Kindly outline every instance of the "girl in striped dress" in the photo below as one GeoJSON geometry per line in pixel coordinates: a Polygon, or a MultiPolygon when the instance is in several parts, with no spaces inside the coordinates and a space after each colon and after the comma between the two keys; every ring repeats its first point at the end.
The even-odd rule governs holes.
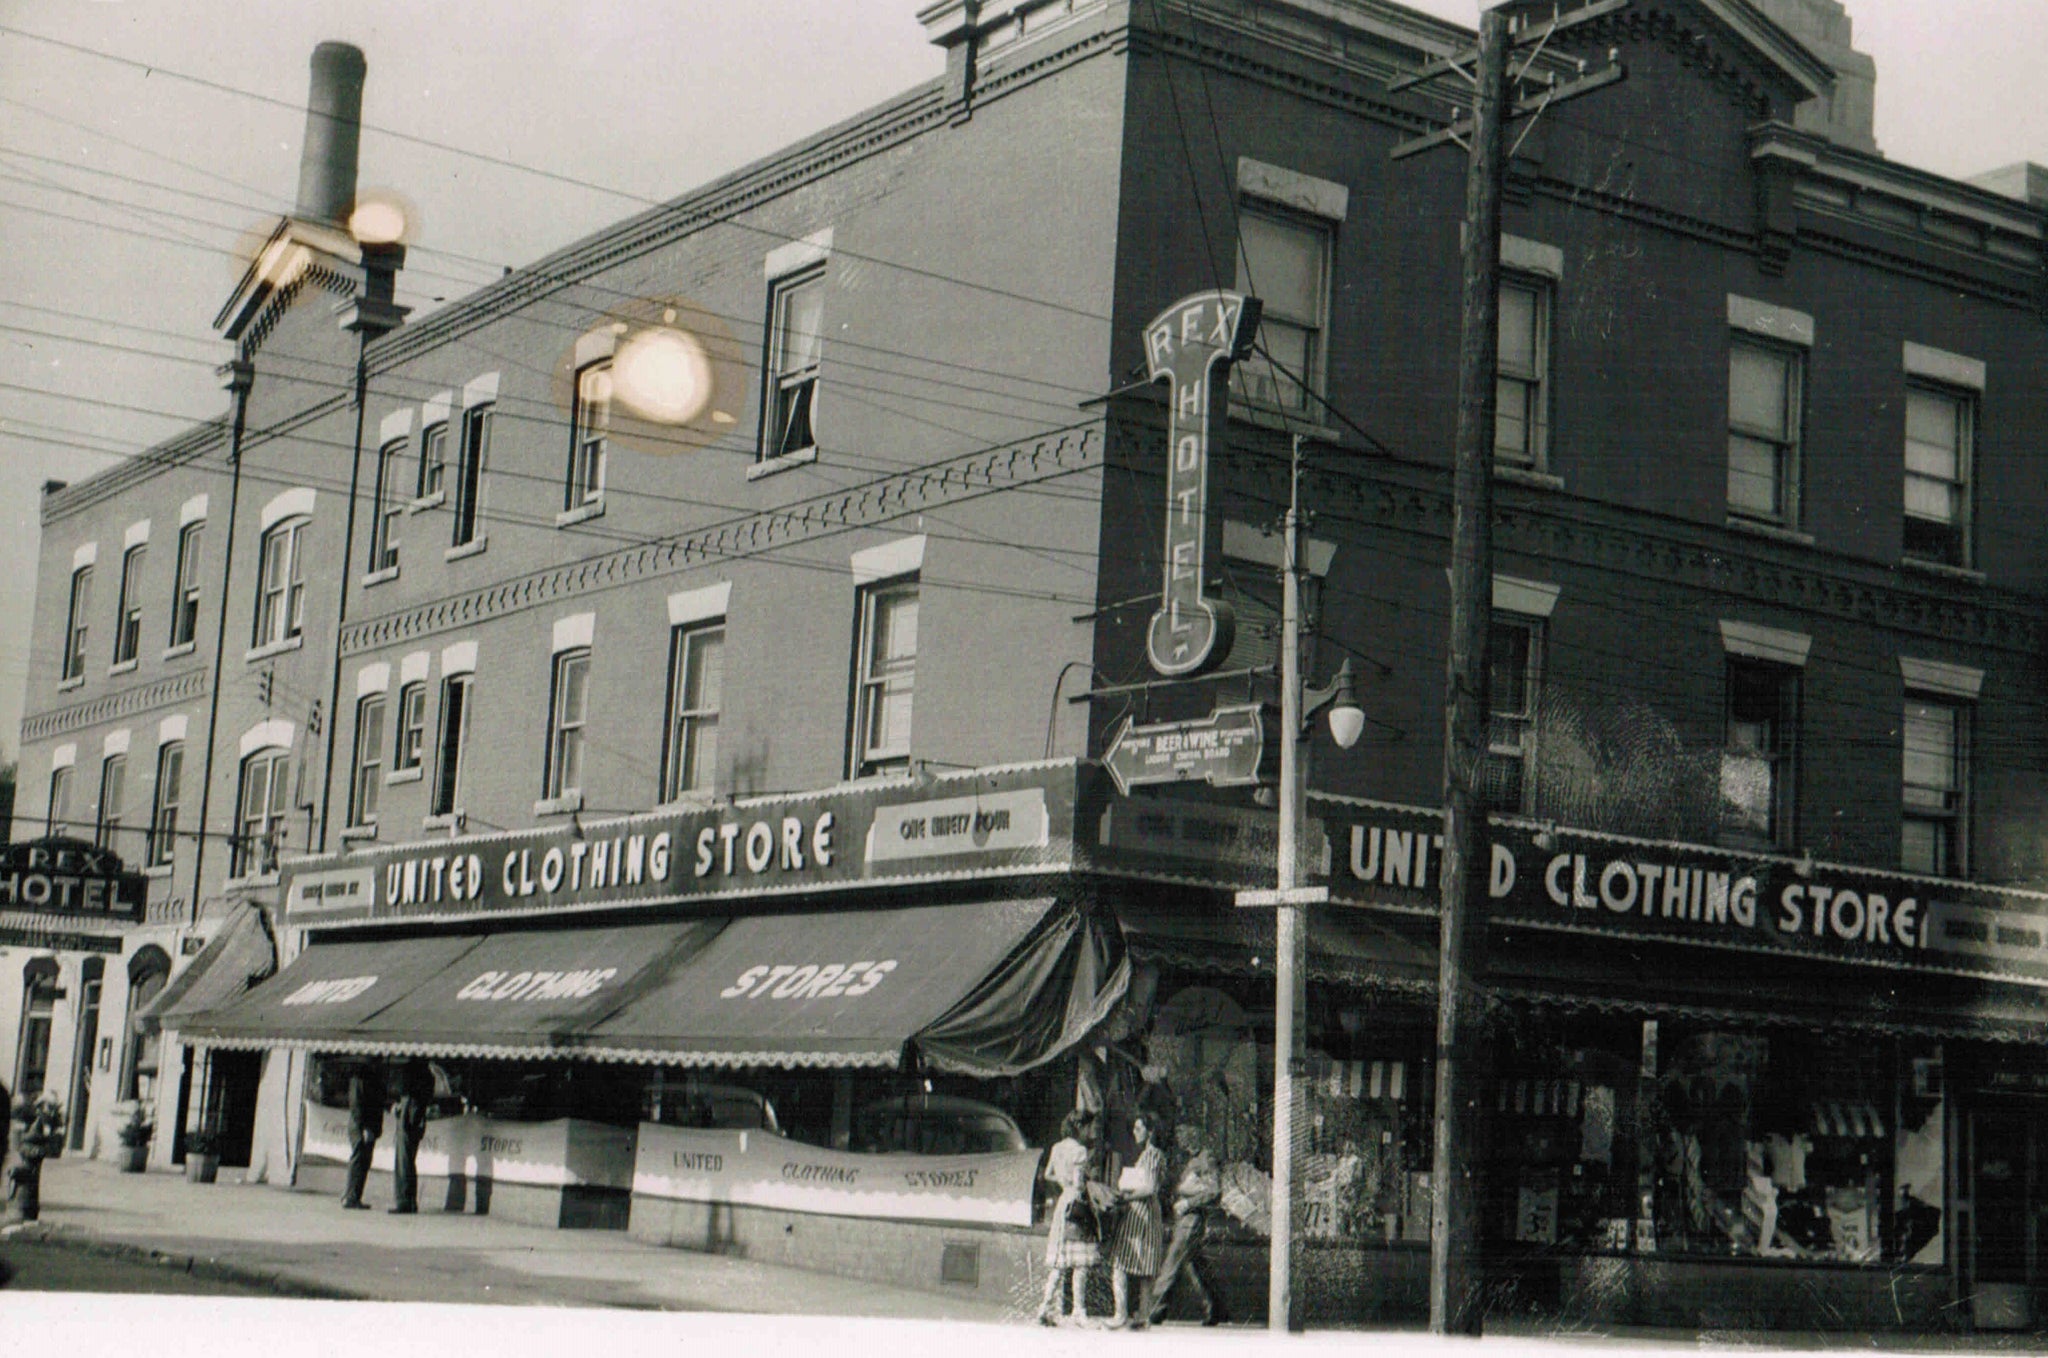
{"type": "MultiPolygon", "coordinates": [[[[1163,1252],[1163,1221],[1159,1198],[1167,1167],[1146,1115],[1141,1114],[1132,1121],[1132,1139],[1140,1149],[1138,1158],[1121,1174],[1118,1189],[1124,1205],[1110,1249],[1113,1313],[1108,1325],[1113,1329],[1133,1325],[1129,1308],[1129,1277],[1136,1274],[1149,1281],[1159,1270],[1163,1252]]],[[[1143,1326],[1142,1309],[1134,1326],[1143,1326]]]]}

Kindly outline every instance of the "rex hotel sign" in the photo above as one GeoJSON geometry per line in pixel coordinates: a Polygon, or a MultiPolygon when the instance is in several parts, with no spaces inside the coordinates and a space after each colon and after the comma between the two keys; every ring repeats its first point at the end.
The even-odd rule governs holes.
{"type": "Polygon", "coordinates": [[[0,910],[16,910],[86,919],[138,922],[143,918],[148,882],[142,874],[126,871],[116,854],[85,841],[61,837],[52,837],[15,845],[0,851],[0,910]]]}

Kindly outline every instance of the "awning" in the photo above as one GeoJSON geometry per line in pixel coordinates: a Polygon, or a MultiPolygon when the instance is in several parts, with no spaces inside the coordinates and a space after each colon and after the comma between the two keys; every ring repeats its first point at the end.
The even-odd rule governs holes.
{"type": "Polygon", "coordinates": [[[186,1019],[227,1004],[276,970],[275,949],[258,906],[240,905],[192,961],[168,981],[160,992],[133,1017],[138,1030],[149,1034],[163,1028],[180,1029],[186,1019]]]}
{"type": "Polygon", "coordinates": [[[602,1058],[665,1064],[729,1066],[892,1066],[911,1043],[934,1068],[983,1075],[1011,1074],[1050,1059],[1085,1035],[1121,997],[1129,977],[1121,936],[1112,921],[1047,898],[892,910],[749,917],[735,920],[690,963],[592,1029],[587,1041],[602,1058]]]}
{"type": "MultiPolygon", "coordinates": [[[[1277,934],[1273,910],[1224,907],[1219,910],[1194,911],[1160,902],[1122,902],[1117,907],[1134,957],[1189,969],[1249,975],[1272,975],[1277,934]]],[[[1382,918],[1356,907],[1328,906],[1308,909],[1307,974],[1310,979],[1420,995],[1433,993],[1436,983],[1436,951],[1404,936],[1382,918]]]]}
{"type": "Polygon", "coordinates": [[[361,1026],[479,946],[479,936],[461,936],[313,944],[270,980],[217,1008],[193,1014],[184,1020],[181,1034],[193,1044],[230,1047],[331,1046],[355,1039],[361,1026]]]}

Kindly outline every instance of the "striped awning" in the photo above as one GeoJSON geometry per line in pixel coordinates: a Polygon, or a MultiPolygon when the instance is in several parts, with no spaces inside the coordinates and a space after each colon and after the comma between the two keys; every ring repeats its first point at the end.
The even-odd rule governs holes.
{"type": "Polygon", "coordinates": [[[1874,1104],[1867,1101],[1823,1101],[1812,1104],[1813,1130],[1819,1136],[1858,1139],[1877,1139],[1886,1136],[1885,1125],[1874,1104]]]}

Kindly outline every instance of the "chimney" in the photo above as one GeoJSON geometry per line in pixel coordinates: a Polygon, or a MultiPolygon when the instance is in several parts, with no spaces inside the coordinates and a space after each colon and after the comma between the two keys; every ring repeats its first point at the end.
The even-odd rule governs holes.
{"type": "Polygon", "coordinates": [[[361,50],[350,44],[325,41],[317,46],[311,58],[311,78],[295,217],[345,228],[354,207],[359,150],[361,99],[367,64],[361,50]]]}
{"type": "Polygon", "coordinates": [[[1832,96],[1803,103],[1795,114],[1796,126],[1825,136],[1836,143],[1874,154],[1881,154],[1874,139],[1875,60],[1854,48],[1853,22],[1840,0],[1750,0],[1753,5],[1833,68],[1837,80],[1832,96]]]}

